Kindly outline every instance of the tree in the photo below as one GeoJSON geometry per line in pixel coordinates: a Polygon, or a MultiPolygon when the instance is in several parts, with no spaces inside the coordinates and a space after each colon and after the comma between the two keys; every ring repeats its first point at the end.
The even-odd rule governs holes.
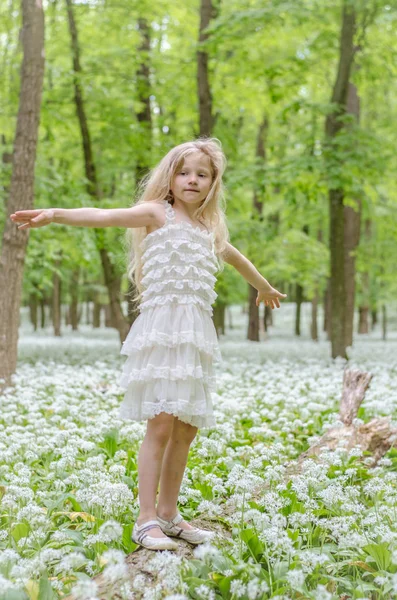
{"type": "MultiPolygon", "coordinates": [[[[340,356],[347,359],[345,334],[346,318],[345,254],[344,237],[344,191],[340,184],[330,184],[329,193],[329,202],[330,224],[329,237],[331,264],[330,291],[331,319],[331,335],[332,357],[340,356]]],[[[350,2],[344,0],[342,23],[340,38],[340,51],[338,68],[331,100],[333,109],[326,117],[326,133],[329,145],[336,138],[338,133],[342,128],[344,122],[342,118],[347,113],[347,102],[350,76],[355,53],[357,49],[353,44],[354,36],[356,29],[356,13],[350,2]]]]}
{"type": "Polygon", "coordinates": [[[7,204],[7,218],[4,226],[0,264],[0,378],[8,384],[17,364],[17,352],[20,302],[21,298],[24,263],[29,234],[28,230],[19,230],[9,217],[14,211],[33,208],[34,190],[34,175],[44,72],[44,14],[41,0],[22,0],[22,34],[23,56],[21,71],[21,83],[12,166],[12,174],[9,197],[7,204]]]}
{"type": "MultiPolygon", "coordinates": [[[[66,0],[69,26],[73,59],[74,83],[74,97],[81,133],[84,157],[85,171],[87,182],[87,190],[91,197],[96,201],[100,201],[101,196],[94,159],[88,122],[79,77],[82,71],[80,61],[80,52],[78,42],[78,34],[73,11],[72,0],[66,0]]],[[[95,235],[104,275],[105,283],[107,287],[109,295],[110,307],[113,323],[119,333],[120,341],[123,342],[128,333],[129,325],[123,314],[120,299],[120,291],[121,279],[112,263],[110,255],[105,243],[105,235],[103,230],[95,229],[95,235]]]]}

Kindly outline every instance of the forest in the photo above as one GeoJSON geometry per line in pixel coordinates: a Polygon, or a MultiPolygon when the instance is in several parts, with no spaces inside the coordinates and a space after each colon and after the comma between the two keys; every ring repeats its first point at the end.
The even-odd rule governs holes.
{"type": "Polygon", "coordinates": [[[396,471],[397,359],[397,100],[397,1],[391,0],[190,0],[180,3],[167,0],[4,0],[0,8],[1,87],[0,107],[0,600],[45,600],[55,598],[214,598],[246,599],[391,600],[397,593],[396,471]],[[126,230],[116,227],[101,229],[52,224],[44,229],[19,230],[10,219],[12,212],[37,208],[132,207],[142,178],[177,144],[200,138],[217,138],[227,159],[225,211],[231,242],[275,288],[289,296],[277,311],[255,303],[257,291],[228,264],[217,277],[213,319],[225,362],[215,395],[219,428],[195,441],[182,488],[185,516],[212,520],[226,537],[220,546],[167,558],[168,579],[160,562],[145,571],[131,539],[131,511],[137,503],[136,452],[143,429],[117,422],[119,350],[140,310],[130,299],[135,285],[127,276],[126,230]],[[346,453],[325,434],[338,427],[349,441],[346,453]],[[309,451],[323,459],[318,463],[308,458],[309,451]],[[298,461],[294,475],[289,472],[291,461],[298,461]]]}

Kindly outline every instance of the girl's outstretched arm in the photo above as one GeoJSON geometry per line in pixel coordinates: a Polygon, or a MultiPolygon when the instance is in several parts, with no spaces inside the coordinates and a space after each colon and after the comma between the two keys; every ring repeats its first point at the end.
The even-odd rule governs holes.
{"type": "Polygon", "coordinates": [[[100,228],[113,226],[118,227],[132,228],[158,224],[161,227],[161,210],[158,203],[154,202],[144,202],[136,206],[130,208],[110,209],[105,209],[89,207],[71,209],[55,208],[17,211],[9,216],[13,222],[20,223],[18,229],[38,228],[51,223],[56,223],[76,226],[93,227],[100,228]]]}
{"type": "Polygon", "coordinates": [[[271,308],[280,307],[279,299],[283,299],[288,296],[274,289],[270,284],[258,271],[251,261],[250,261],[233,246],[228,242],[224,251],[221,256],[224,261],[233,266],[258,292],[256,303],[258,307],[262,300],[267,305],[271,306],[271,308]]]}

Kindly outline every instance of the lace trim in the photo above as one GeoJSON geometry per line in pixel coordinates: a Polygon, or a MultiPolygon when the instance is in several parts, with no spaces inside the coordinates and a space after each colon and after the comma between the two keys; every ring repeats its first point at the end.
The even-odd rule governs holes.
{"type": "Polygon", "coordinates": [[[206,354],[211,355],[221,361],[221,355],[219,346],[217,342],[210,342],[202,335],[192,330],[184,332],[175,332],[171,335],[156,331],[152,331],[135,336],[132,339],[124,342],[120,354],[129,355],[131,350],[140,350],[155,345],[160,345],[170,347],[175,347],[181,344],[192,344],[206,354]]]}
{"type": "Polygon", "coordinates": [[[206,269],[198,267],[193,264],[184,266],[178,265],[165,265],[153,269],[142,278],[141,283],[144,287],[147,283],[161,279],[164,275],[168,275],[171,273],[175,273],[178,275],[183,277],[189,274],[196,278],[207,280],[209,284],[213,286],[216,282],[217,278],[206,270],[206,269]]]}
{"type": "Polygon", "coordinates": [[[173,249],[169,254],[159,254],[153,257],[143,264],[142,273],[144,276],[152,266],[163,265],[170,262],[173,255],[177,257],[182,263],[198,263],[201,268],[207,267],[211,274],[216,271],[216,267],[214,263],[208,260],[198,253],[194,254],[187,254],[185,255],[173,249]]]}
{"type": "Polygon", "coordinates": [[[140,312],[147,309],[156,307],[160,305],[162,306],[166,304],[174,302],[178,304],[197,304],[203,309],[207,311],[212,315],[213,311],[212,307],[201,296],[197,295],[191,295],[176,293],[169,293],[165,295],[159,295],[152,298],[149,298],[141,302],[140,307],[140,312]]]}

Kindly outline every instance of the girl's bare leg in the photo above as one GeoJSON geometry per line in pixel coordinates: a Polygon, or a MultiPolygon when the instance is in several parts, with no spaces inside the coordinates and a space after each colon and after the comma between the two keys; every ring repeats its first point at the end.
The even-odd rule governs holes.
{"type": "MultiPolygon", "coordinates": [[[[164,454],[160,477],[160,488],[157,509],[157,515],[166,520],[172,519],[177,514],[177,501],[184,472],[186,467],[189,449],[192,442],[197,433],[198,428],[185,423],[174,417],[173,429],[164,454]]],[[[177,525],[184,529],[193,529],[193,527],[184,521],[177,525]]]]}
{"type": "MultiPolygon", "coordinates": [[[[137,521],[138,525],[157,517],[156,508],[155,504],[163,458],[166,446],[172,431],[174,416],[166,413],[162,413],[147,421],[147,428],[145,436],[140,448],[138,456],[138,482],[140,511],[137,521]]],[[[167,537],[157,526],[147,532],[150,536],[158,538],[163,538],[167,537]]]]}

